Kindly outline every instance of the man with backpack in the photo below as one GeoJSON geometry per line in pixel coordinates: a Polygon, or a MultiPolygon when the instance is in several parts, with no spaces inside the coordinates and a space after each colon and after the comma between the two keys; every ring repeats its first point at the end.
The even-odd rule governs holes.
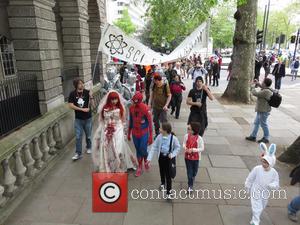
{"type": "Polygon", "coordinates": [[[156,73],[154,73],[153,80],[153,85],[151,89],[149,101],[148,105],[150,109],[151,108],[152,108],[154,127],[155,125],[155,129],[156,137],[159,133],[160,123],[167,122],[167,116],[168,106],[171,100],[172,95],[171,94],[168,82],[164,83],[160,74],[156,73]]]}
{"type": "Polygon", "coordinates": [[[299,67],[299,57],[297,57],[296,60],[293,61],[291,65],[291,69],[292,81],[295,80],[296,80],[299,67]]]}
{"type": "Polygon", "coordinates": [[[272,80],[269,78],[265,78],[262,84],[260,84],[258,80],[254,80],[251,89],[252,94],[257,97],[256,107],[255,109],[256,113],[256,117],[254,123],[254,128],[250,136],[246,137],[246,140],[254,142],[256,142],[256,139],[259,128],[261,126],[263,130],[264,136],[262,139],[258,140],[259,143],[263,142],[264,143],[269,143],[269,138],[270,136],[267,121],[271,111],[271,105],[269,101],[270,101],[273,95],[273,91],[270,88],[272,84],[272,80]],[[259,87],[262,89],[259,91],[254,88],[259,87]]]}
{"type": "Polygon", "coordinates": [[[192,77],[193,81],[193,86],[195,89],[195,82],[197,78],[198,77],[202,77],[204,81],[204,76],[209,73],[205,70],[207,69],[204,69],[202,64],[199,62],[197,62],[196,66],[190,69],[189,73],[192,77]]]}

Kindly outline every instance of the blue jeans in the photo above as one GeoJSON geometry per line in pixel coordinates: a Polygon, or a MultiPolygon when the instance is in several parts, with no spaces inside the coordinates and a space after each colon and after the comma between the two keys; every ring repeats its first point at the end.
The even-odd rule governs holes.
{"type": "Polygon", "coordinates": [[[281,86],[281,83],[282,77],[275,77],[275,89],[280,90],[281,86]]]}
{"type": "Polygon", "coordinates": [[[300,209],[300,196],[295,197],[289,204],[288,207],[288,212],[292,214],[296,214],[300,209]]]}
{"type": "Polygon", "coordinates": [[[76,145],[76,153],[80,155],[82,154],[82,140],[83,132],[85,133],[86,139],[86,147],[87,149],[91,149],[92,145],[91,139],[92,131],[92,118],[86,119],[88,120],[75,119],[75,127],[76,145]]]}
{"type": "Polygon", "coordinates": [[[185,159],[186,166],[188,179],[188,185],[189,187],[193,187],[195,176],[197,175],[199,164],[199,160],[191,160],[185,159]]]}
{"type": "Polygon", "coordinates": [[[256,138],[260,125],[261,126],[263,130],[264,134],[264,138],[268,140],[269,140],[269,135],[270,137],[268,125],[267,122],[267,120],[270,114],[269,112],[257,112],[257,114],[254,123],[254,128],[252,132],[251,136],[256,138]]]}

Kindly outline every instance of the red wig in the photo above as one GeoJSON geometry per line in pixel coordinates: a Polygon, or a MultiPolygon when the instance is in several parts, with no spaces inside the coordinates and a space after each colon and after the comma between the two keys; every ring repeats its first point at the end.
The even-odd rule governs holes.
{"type": "Polygon", "coordinates": [[[110,92],[107,98],[106,104],[104,106],[101,112],[102,119],[104,119],[104,110],[111,110],[115,107],[120,109],[120,115],[121,119],[124,119],[124,108],[122,104],[121,103],[120,98],[118,93],[114,91],[115,92],[110,92]],[[115,105],[112,104],[112,100],[115,100],[113,99],[118,99],[118,103],[115,105]]]}

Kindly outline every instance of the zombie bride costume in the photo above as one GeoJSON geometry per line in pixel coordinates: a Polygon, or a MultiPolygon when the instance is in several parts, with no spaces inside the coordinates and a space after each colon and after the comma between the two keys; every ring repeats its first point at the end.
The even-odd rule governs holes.
{"type": "Polygon", "coordinates": [[[128,145],[125,140],[124,132],[125,114],[125,109],[123,104],[123,100],[119,93],[112,90],[107,93],[101,102],[98,109],[99,115],[99,126],[96,131],[93,142],[92,156],[94,165],[96,171],[101,172],[124,172],[131,168],[134,169],[136,164],[136,158],[130,150],[128,145]]]}

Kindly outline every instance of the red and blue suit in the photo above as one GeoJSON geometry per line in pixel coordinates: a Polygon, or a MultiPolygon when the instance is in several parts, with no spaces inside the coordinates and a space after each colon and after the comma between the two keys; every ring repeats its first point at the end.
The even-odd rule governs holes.
{"type": "MultiPolygon", "coordinates": [[[[143,100],[143,96],[141,92],[136,92],[132,99],[133,105],[130,106],[129,111],[129,119],[128,140],[132,139],[131,138],[131,134],[136,149],[137,159],[138,157],[139,166],[137,170],[136,176],[140,176],[142,172],[142,161],[146,162],[147,156],[148,156],[147,149],[148,145],[152,144],[153,135],[152,124],[152,118],[148,106],[142,102],[143,100]]],[[[145,165],[145,169],[148,170],[146,163],[145,165]]]]}

